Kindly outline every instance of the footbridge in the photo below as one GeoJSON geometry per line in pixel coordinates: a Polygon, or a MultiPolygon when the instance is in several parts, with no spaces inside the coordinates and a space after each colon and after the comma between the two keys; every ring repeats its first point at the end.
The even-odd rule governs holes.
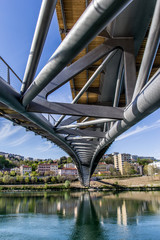
{"type": "Polygon", "coordinates": [[[21,80],[2,58],[1,58],[7,69],[6,79],[0,77],[0,116],[8,119],[14,123],[34,132],[59,146],[71,156],[77,167],[79,174],[79,178],[82,184],[88,186],[90,179],[100,159],[115,139],[125,131],[160,107],[160,50],[159,46],[160,40],[160,0],[57,0],[43,0],[40,11],[23,79],[21,80]],[[54,11],[56,10],[62,42],[36,77],[35,74],[39,61],[54,11]],[[68,82],[70,82],[73,101],[70,103],[50,102],[47,97],[68,82]],[[21,90],[17,91],[12,83],[14,79],[20,80],[21,90]],[[54,121],[54,114],[60,114],[58,121],[54,121]]]}

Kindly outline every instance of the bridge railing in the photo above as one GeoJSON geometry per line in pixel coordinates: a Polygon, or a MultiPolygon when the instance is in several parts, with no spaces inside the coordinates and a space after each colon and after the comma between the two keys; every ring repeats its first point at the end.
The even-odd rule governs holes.
{"type": "MultiPolygon", "coordinates": [[[[1,77],[10,85],[18,92],[20,92],[22,83],[22,80],[20,78],[15,72],[7,63],[0,55],[0,77],[1,77]]],[[[55,124],[55,120],[51,114],[44,114],[44,115],[49,122],[53,125],[55,124]]]]}
{"type": "Polygon", "coordinates": [[[22,81],[19,77],[14,71],[6,62],[0,55],[0,75],[4,80],[8,82],[8,84],[12,86],[13,88],[19,92],[20,92],[20,89],[22,81]]]}
{"type": "Polygon", "coordinates": [[[19,77],[14,71],[6,62],[0,55],[0,76],[5,80],[13,87],[19,92],[20,90],[21,85],[22,81],[19,77]]]}

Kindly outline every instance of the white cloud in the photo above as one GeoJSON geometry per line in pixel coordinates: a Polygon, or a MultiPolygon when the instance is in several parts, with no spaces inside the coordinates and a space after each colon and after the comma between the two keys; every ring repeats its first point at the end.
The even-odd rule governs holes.
{"type": "Polygon", "coordinates": [[[18,126],[14,127],[13,128],[12,123],[4,121],[2,122],[2,126],[0,130],[0,140],[2,140],[11,136],[12,135],[16,134],[17,133],[21,130],[21,127],[18,126]]]}
{"type": "Polygon", "coordinates": [[[50,150],[52,148],[53,144],[50,142],[44,142],[44,146],[41,147],[37,147],[36,150],[41,152],[45,152],[50,150]]]}
{"type": "Polygon", "coordinates": [[[118,141],[126,138],[136,134],[141,133],[146,131],[151,130],[158,128],[160,128],[160,120],[158,120],[151,125],[146,125],[142,127],[136,127],[136,129],[129,132],[123,134],[116,139],[116,141],[118,141]]]}
{"type": "Polygon", "coordinates": [[[23,134],[22,133],[23,130],[21,126],[13,126],[12,122],[11,122],[4,120],[2,121],[1,121],[0,134],[0,143],[1,147],[6,145],[6,143],[8,147],[15,147],[20,145],[24,143],[25,142],[30,139],[31,135],[31,133],[25,133],[25,135],[21,136],[19,136],[23,134]],[[11,139],[12,136],[12,141],[11,139]],[[14,139],[16,140],[13,140],[14,139]]]}
{"type": "Polygon", "coordinates": [[[27,133],[29,134],[26,134],[23,136],[17,139],[12,142],[9,143],[10,148],[11,147],[15,147],[20,145],[28,140],[32,137],[31,134],[27,133]]]}

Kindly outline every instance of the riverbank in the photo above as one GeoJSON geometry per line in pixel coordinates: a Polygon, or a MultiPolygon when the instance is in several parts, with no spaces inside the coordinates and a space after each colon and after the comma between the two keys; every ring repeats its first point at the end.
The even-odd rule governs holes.
{"type": "Polygon", "coordinates": [[[160,189],[160,178],[159,176],[151,177],[145,176],[141,176],[143,177],[139,177],[133,178],[134,177],[128,178],[123,178],[125,179],[120,178],[104,179],[99,180],[90,182],[90,186],[91,187],[87,188],[81,185],[79,181],[74,182],[73,181],[67,189],[64,184],[60,183],[61,184],[18,184],[10,185],[12,184],[6,185],[2,185],[0,186],[0,190],[1,192],[8,191],[52,191],[60,191],[69,189],[74,191],[77,190],[101,191],[152,191],[154,190],[159,191],[160,189]]]}

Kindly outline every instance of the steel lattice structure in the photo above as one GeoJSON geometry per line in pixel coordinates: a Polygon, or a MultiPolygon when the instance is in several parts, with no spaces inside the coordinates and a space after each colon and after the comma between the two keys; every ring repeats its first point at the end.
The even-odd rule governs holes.
{"type": "MultiPolygon", "coordinates": [[[[90,178],[94,171],[100,159],[113,141],[118,136],[142,119],[160,107],[160,50],[158,49],[160,40],[160,0],[94,0],[90,2],[84,0],[85,11],[70,30],[70,9],[75,3],[75,9],[78,1],[68,0],[43,0],[40,11],[21,88],[21,92],[17,92],[10,86],[10,71],[14,72],[8,65],[8,83],[0,77],[1,88],[0,95],[0,115],[23,127],[36,133],[55,143],[71,156],[77,167],[79,174],[79,180],[88,187],[90,178]],[[40,72],[36,78],[34,78],[49,27],[55,8],[57,9],[58,20],[63,41],[40,72]],[[48,102],[47,96],[62,86],[70,80],[73,98],[72,103],[66,103],[48,102]],[[53,113],[62,115],[57,122],[51,123],[50,119],[54,117],[53,113]],[[48,114],[48,119],[41,114],[48,114]]],[[[78,6],[82,11],[82,7],[79,2],[78,6]]]]}

